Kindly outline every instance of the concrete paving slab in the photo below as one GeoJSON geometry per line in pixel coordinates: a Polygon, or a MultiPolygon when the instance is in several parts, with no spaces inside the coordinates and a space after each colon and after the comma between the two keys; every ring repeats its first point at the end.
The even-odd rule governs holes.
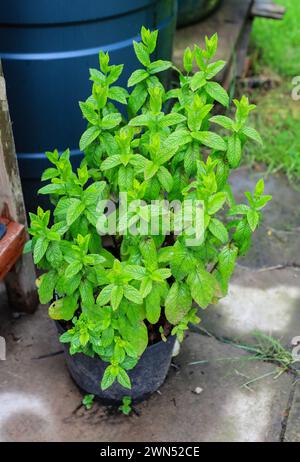
{"type": "MultiPolygon", "coordinates": [[[[300,266],[300,192],[291,188],[285,176],[279,175],[270,175],[265,180],[265,193],[273,196],[272,201],[268,204],[264,210],[264,220],[260,227],[253,235],[253,243],[251,250],[247,256],[240,259],[240,264],[247,267],[258,268],[280,265],[293,265],[300,266]]],[[[231,183],[237,203],[245,203],[244,191],[252,191],[257,180],[264,175],[260,172],[256,172],[246,166],[235,171],[231,175],[231,183]]]]}
{"type": "Polygon", "coordinates": [[[245,268],[237,267],[229,288],[228,295],[216,305],[211,305],[205,310],[200,310],[199,314],[202,320],[201,325],[218,337],[223,337],[235,340],[253,340],[253,332],[257,330],[280,339],[283,344],[290,347],[292,338],[300,335],[300,269],[291,268],[269,271],[255,271],[245,268]]]}
{"type": "Polygon", "coordinates": [[[210,338],[191,332],[183,345],[179,356],[175,358],[177,369],[172,367],[166,382],[161,388],[160,394],[156,393],[147,401],[136,406],[139,415],[128,417],[117,414],[110,409],[97,403],[91,411],[87,411],[80,406],[82,396],[68,374],[53,323],[47,317],[46,309],[42,307],[34,316],[24,316],[18,320],[8,320],[1,322],[2,332],[7,341],[8,352],[7,360],[0,363],[0,441],[9,441],[161,441],[279,441],[282,430],[282,423],[289,400],[289,392],[293,379],[289,374],[284,374],[278,380],[273,380],[274,366],[264,363],[249,361],[246,354],[235,348],[210,338]],[[265,379],[254,382],[250,391],[241,386],[244,382],[266,374],[265,379]],[[189,363],[202,360],[209,361],[202,364],[193,365],[189,363]],[[194,392],[197,387],[203,388],[200,394],[194,392]]]}
{"type": "Polygon", "coordinates": [[[288,411],[287,427],[284,436],[284,442],[299,442],[300,440],[300,380],[295,384],[295,389],[290,403],[290,407],[288,411]]]}

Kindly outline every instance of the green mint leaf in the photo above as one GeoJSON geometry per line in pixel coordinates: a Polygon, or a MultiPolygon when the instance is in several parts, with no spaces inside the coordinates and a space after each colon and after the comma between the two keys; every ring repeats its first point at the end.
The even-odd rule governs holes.
{"type": "Polygon", "coordinates": [[[160,317],[161,313],[161,308],[160,301],[161,299],[159,287],[153,286],[152,290],[147,296],[145,300],[146,316],[147,320],[152,324],[156,324],[158,321],[160,317]]]}
{"type": "Polygon", "coordinates": [[[187,279],[187,283],[191,291],[192,297],[201,308],[206,308],[212,301],[214,294],[216,286],[216,282],[213,276],[205,270],[200,268],[197,268],[189,274],[187,279]]]}
{"type": "Polygon", "coordinates": [[[113,113],[105,116],[103,118],[101,122],[101,127],[106,130],[114,128],[120,124],[122,118],[120,113],[113,113]]]}
{"type": "Polygon", "coordinates": [[[209,224],[209,231],[219,240],[224,244],[228,242],[229,236],[228,237],[228,232],[223,223],[219,220],[215,218],[212,218],[209,224]]]}
{"type": "Polygon", "coordinates": [[[263,145],[263,142],[261,137],[257,131],[254,128],[246,126],[240,130],[241,133],[252,140],[257,142],[258,144],[263,145]]]}
{"type": "Polygon", "coordinates": [[[83,266],[81,262],[76,260],[77,261],[74,261],[67,266],[65,273],[66,278],[71,278],[81,271],[81,270],[83,266]]]}
{"type": "Polygon", "coordinates": [[[81,151],[83,151],[98,137],[100,133],[100,129],[96,126],[91,126],[93,127],[88,128],[82,135],[79,142],[79,146],[81,151]]]}
{"type": "Polygon", "coordinates": [[[139,69],[133,72],[128,80],[127,86],[130,87],[136,85],[149,77],[149,73],[146,71],[142,69],[139,69]]]}
{"type": "Polygon", "coordinates": [[[215,150],[224,151],[226,151],[227,147],[225,142],[222,137],[212,132],[207,131],[203,131],[201,132],[193,132],[192,135],[193,138],[199,141],[206,146],[211,148],[215,150]]]}
{"type": "Polygon", "coordinates": [[[213,63],[208,64],[205,74],[206,79],[210,79],[220,72],[225,66],[227,62],[220,60],[213,63]]]}
{"type": "Polygon", "coordinates": [[[116,376],[114,372],[113,366],[108,366],[105,370],[104,374],[102,378],[100,386],[101,386],[102,391],[103,391],[110,387],[114,382],[116,378],[116,376]]]}
{"type": "Polygon", "coordinates": [[[195,92],[196,91],[205,86],[207,83],[204,72],[200,71],[200,72],[195,73],[191,80],[190,84],[191,90],[195,92]]]}
{"type": "Polygon", "coordinates": [[[57,272],[52,270],[42,275],[40,284],[38,288],[38,292],[40,301],[40,303],[45,304],[52,300],[54,291],[58,277],[57,272]]]}
{"type": "Polygon", "coordinates": [[[83,212],[85,208],[85,206],[81,201],[80,199],[74,199],[76,198],[69,200],[69,207],[67,211],[66,217],[67,225],[70,226],[78,219],[83,212]]]}
{"type": "Polygon", "coordinates": [[[33,250],[33,255],[34,263],[37,264],[41,261],[45,254],[47,250],[49,243],[49,242],[45,237],[41,237],[39,238],[38,238],[34,245],[33,250]]]}
{"type": "Polygon", "coordinates": [[[140,42],[133,41],[134,50],[137,57],[140,62],[146,67],[148,67],[150,64],[150,60],[148,52],[145,46],[140,42]]]}
{"type": "Polygon", "coordinates": [[[255,230],[258,225],[259,221],[259,214],[253,209],[249,209],[247,213],[247,220],[250,227],[252,231],[256,231],[255,230]]]}
{"type": "Polygon", "coordinates": [[[183,283],[176,282],[172,284],[172,285],[168,293],[165,303],[165,310],[166,316],[169,322],[174,325],[178,324],[184,317],[190,309],[192,305],[192,298],[190,290],[187,284],[183,283]]]}
{"type": "Polygon", "coordinates": [[[139,291],[132,286],[130,285],[128,285],[124,287],[124,295],[128,300],[133,302],[137,304],[141,304],[143,303],[143,299],[139,291]]]}
{"type": "Polygon", "coordinates": [[[118,381],[120,385],[122,385],[124,388],[131,389],[131,382],[129,377],[126,371],[122,368],[120,368],[119,371],[117,378],[118,381]]]}
{"type": "Polygon", "coordinates": [[[210,121],[219,125],[226,129],[231,130],[231,131],[234,130],[234,121],[228,117],[227,116],[217,115],[218,116],[214,116],[209,119],[210,121]]]}
{"type": "Polygon", "coordinates": [[[154,74],[165,71],[166,70],[172,67],[172,63],[169,61],[158,60],[153,62],[148,66],[148,70],[150,74],[154,74]]]}
{"type": "Polygon", "coordinates": [[[229,97],[226,91],[221,85],[216,82],[207,82],[205,86],[205,89],[209,96],[210,96],[215,100],[224,106],[227,107],[229,106],[229,97]]]}
{"type": "Polygon", "coordinates": [[[93,105],[91,103],[87,102],[79,102],[79,105],[83,115],[86,119],[89,122],[93,125],[98,125],[99,121],[99,116],[96,112],[93,105]]]}
{"type": "Polygon", "coordinates": [[[239,166],[241,158],[242,151],[241,142],[239,136],[236,134],[232,134],[228,139],[227,158],[231,167],[233,168],[237,168],[239,166]]]}
{"type": "Polygon", "coordinates": [[[127,100],[129,97],[128,91],[123,88],[118,86],[112,86],[114,87],[110,87],[108,91],[108,96],[109,98],[122,104],[127,104],[127,100]]]}
{"type": "Polygon", "coordinates": [[[207,211],[209,215],[212,215],[219,211],[223,206],[227,198],[227,193],[225,192],[219,192],[215,194],[210,196],[208,200],[208,207],[207,211]]]}

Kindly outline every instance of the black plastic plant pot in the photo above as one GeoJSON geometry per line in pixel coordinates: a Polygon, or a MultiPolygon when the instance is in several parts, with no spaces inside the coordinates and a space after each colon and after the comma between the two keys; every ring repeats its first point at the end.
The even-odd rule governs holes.
{"type": "Polygon", "coordinates": [[[201,21],[214,12],[221,4],[222,0],[178,0],[178,7],[177,26],[178,28],[187,26],[201,21]]]}
{"type": "MultiPolygon", "coordinates": [[[[108,364],[104,362],[99,358],[92,358],[81,353],[70,355],[69,350],[69,344],[63,344],[67,366],[71,375],[75,382],[81,390],[87,393],[93,394],[108,404],[121,403],[123,396],[130,396],[134,402],[138,402],[147,398],[159,388],[163,383],[167,375],[171,362],[172,354],[176,338],[175,336],[169,336],[166,342],[161,341],[146,348],[138,363],[134,369],[128,371],[132,386],[130,390],[123,387],[116,382],[107,390],[101,391],[100,384],[104,372],[108,364]]],[[[66,332],[60,323],[56,322],[57,329],[60,334],[66,332]]]]}

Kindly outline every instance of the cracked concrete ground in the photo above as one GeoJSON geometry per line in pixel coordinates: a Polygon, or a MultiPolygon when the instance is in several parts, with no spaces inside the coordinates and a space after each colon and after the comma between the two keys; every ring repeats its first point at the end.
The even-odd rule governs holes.
{"type": "MultiPolygon", "coordinates": [[[[0,361],[0,441],[178,441],[200,442],[205,441],[300,441],[300,383],[293,373],[284,373],[276,378],[278,370],[276,365],[252,359],[248,353],[224,341],[238,342],[253,342],[252,332],[256,329],[273,335],[289,348],[292,338],[300,335],[300,281],[298,229],[300,225],[299,193],[291,190],[282,177],[271,177],[267,182],[267,192],[273,192],[275,199],[268,209],[263,227],[256,236],[254,246],[249,255],[240,262],[231,284],[228,296],[217,305],[201,312],[201,330],[190,332],[171,368],[165,384],[148,400],[135,406],[135,413],[126,417],[98,403],[88,412],[80,405],[82,396],[68,374],[53,323],[47,316],[47,307],[41,307],[35,315],[14,319],[5,304],[5,295],[1,291],[0,332],[7,340],[7,361],[0,361]],[[206,331],[211,335],[202,335],[206,331]]],[[[256,179],[248,170],[242,169],[233,178],[233,187],[238,197],[245,184],[251,189],[256,179]]]]}

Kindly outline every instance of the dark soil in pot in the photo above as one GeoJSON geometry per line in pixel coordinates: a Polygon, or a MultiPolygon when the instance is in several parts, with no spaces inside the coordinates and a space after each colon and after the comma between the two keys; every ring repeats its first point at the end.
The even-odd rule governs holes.
{"type": "MultiPolygon", "coordinates": [[[[127,372],[131,380],[132,386],[131,390],[125,389],[116,382],[111,387],[104,391],[101,390],[100,384],[104,371],[108,364],[104,362],[98,357],[91,358],[81,353],[70,355],[69,350],[69,344],[63,344],[67,364],[70,374],[80,389],[85,392],[93,394],[105,402],[112,404],[121,403],[123,396],[129,396],[136,402],[144,400],[157,390],[163,383],[167,375],[170,366],[174,344],[176,339],[176,336],[169,336],[166,342],[160,341],[147,347],[135,368],[127,372]]],[[[60,322],[56,322],[57,330],[60,335],[66,331],[60,322]]]]}
{"type": "Polygon", "coordinates": [[[208,16],[214,12],[220,5],[223,0],[178,0],[178,7],[177,26],[178,28],[185,27],[203,20],[208,16]]]}

